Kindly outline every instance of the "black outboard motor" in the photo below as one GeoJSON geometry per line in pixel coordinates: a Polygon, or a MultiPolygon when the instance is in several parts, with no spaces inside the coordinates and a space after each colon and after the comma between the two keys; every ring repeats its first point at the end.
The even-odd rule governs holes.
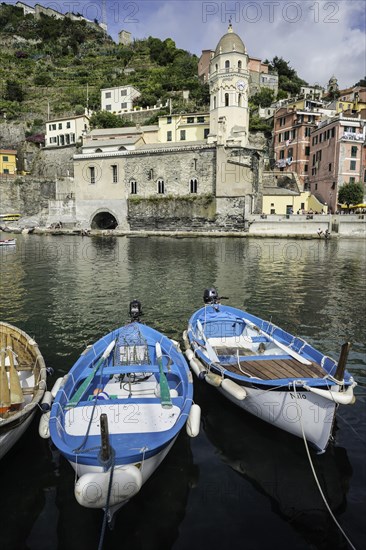
{"type": "Polygon", "coordinates": [[[136,299],[135,299],[129,303],[129,314],[131,318],[132,321],[139,321],[140,317],[143,315],[141,303],[136,299]]]}
{"type": "Polygon", "coordinates": [[[203,299],[205,304],[214,304],[218,303],[219,298],[216,289],[213,287],[209,289],[205,289],[204,292],[203,299]]]}

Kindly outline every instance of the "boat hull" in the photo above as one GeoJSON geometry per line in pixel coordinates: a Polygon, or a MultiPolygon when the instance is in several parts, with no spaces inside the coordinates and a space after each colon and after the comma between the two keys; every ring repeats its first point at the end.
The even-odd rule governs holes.
{"type": "Polygon", "coordinates": [[[0,435],[0,460],[6,454],[21,437],[31,423],[33,419],[36,412],[35,408],[18,427],[13,428],[7,432],[0,435]]]}

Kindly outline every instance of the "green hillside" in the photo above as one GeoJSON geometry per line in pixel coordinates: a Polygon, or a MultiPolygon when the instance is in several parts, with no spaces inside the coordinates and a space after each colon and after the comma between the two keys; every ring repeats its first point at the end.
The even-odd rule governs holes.
{"type": "Polygon", "coordinates": [[[150,37],[145,40],[136,40],[129,46],[118,45],[96,25],[89,25],[84,21],[59,20],[52,17],[43,16],[37,20],[31,15],[23,16],[22,9],[1,3],[0,8],[0,112],[5,113],[8,120],[26,120],[35,130],[46,121],[49,113],[51,118],[71,114],[80,114],[88,103],[91,109],[98,110],[100,106],[100,90],[103,88],[130,84],[138,88],[142,94],[136,105],[143,107],[172,98],[174,110],[206,110],[209,100],[208,86],[201,84],[197,76],[198,57],[178,48],[170,38],[164,41],[150,37]],[[183,104],[181,90],[190,90],[190,103],[183,104]]]}

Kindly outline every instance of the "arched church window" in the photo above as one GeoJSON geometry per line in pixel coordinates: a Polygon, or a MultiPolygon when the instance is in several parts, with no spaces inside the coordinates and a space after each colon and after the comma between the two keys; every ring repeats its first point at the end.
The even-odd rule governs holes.
{"type": "Polygon", "coordinates": [[[214,96],[213,99],[213,109],[216,109],[216,96],[214,96]]]}
{"type": "Polygon", "coordinates": [[[158,194],[164,194],[165,192],[164,180],[162,179],[158,179],[157,184],[158,190],[158,194]]]}
{"type": "Polygon", "coordinates": [[[198,185],[197,180],[196,178],[191,178],[190,181],[190,193],[197,193],[197,189],[198,185]]]}
{"type": "Polygon", "coordinates": [[[231,61],[227,60],[225,62],[225,69],[229,69],[230,67],[230,62],[231,61]]]}
{"type": "Polygon", "coordinates": [[[225,101],[225,107],[229,106],[229,94],[227,93],[225,93],[225,99],[224,97],[225,101]]]}
{"type": "Polygon", "coordinates": [[[242,95],[240,92],[238,95],[238,106],[241,107],[242,105],[242,95]]]}
{"type": "Polygon", "coordinates": [[[238,70],[241,71],[242,67],[242,61],[239,60],[238,63],[238,70]]]}
{"type": "Polygon", "coordinates": [[[97,148],[95,151],[95,153],[101,153],[102,151],[102,149],[101,148],[97,148]]]}
{"type": "Polygon", "coordinates": [[[133,194],[137,194],[137,184],[136,180],[132,180],[134,179],[130,180],[130,193],[133,194]]]}
{"type": "Polygon", "coordinates": [[[217,73],[218,69],[218,64],[215,64],[215,70],[217,73]]]}

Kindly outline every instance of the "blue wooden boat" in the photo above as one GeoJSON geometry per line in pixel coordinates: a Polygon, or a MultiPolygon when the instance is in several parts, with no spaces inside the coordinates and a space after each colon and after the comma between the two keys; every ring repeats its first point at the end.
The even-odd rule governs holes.
{"type": "Polygon", "coordinates": [[[325,450],[331,437],[337,407],[341,404],[352,404],[355,400],[353,389],[357,383],[345,369],[350,343],[344,343],[338,362],[322,353],[300,338],[292,335],[272,323],[241,310],[221,304],[215,288],[204,290],[204,307],[195,312],[190,319],[184,337],[187,358],[191,368],[199,378],[216,387],[221,393],[238,406],[273,425],[297,436],[302,437],[320,452],[325,450]]]}
{"type": "Polygon", "coordinates": [[[105,508],[109,521],[117,509],[135,495],[168,453],[180,431],[185,425],[189,435],[193,437],[198,434],[200,421],[200,408],[193,403],[193,385],[192,376],[178,344],[157,331],[139,322],[140,304],[136,301],[130,303],[132,321],[126,325],[110,332],[84,351],[68,374],[58,380],[52,392],[55,396],[51,410],[41,419],[40,432],[43,437],[49,437],[74,468],[76,473],[75,496],[80,505],[92,508],[105,508]]]}

